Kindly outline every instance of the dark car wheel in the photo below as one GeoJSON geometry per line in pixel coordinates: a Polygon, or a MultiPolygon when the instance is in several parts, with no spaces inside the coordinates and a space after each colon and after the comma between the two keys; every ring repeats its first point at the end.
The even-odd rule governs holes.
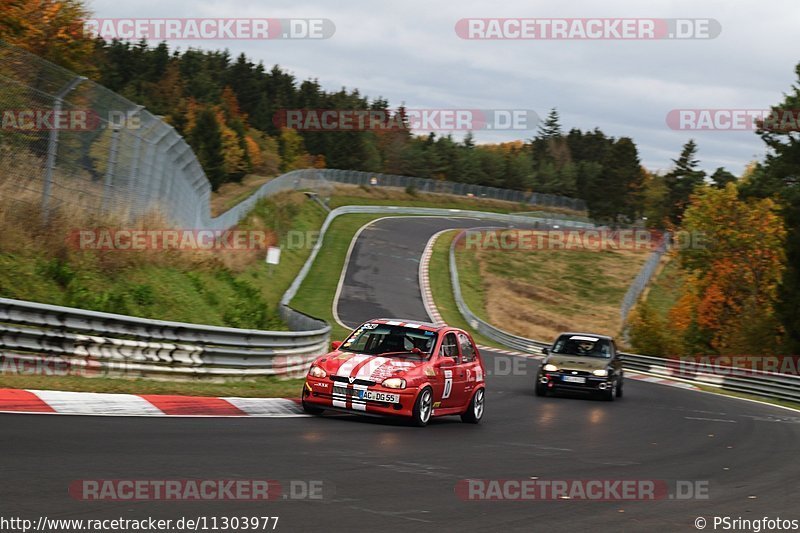
{"type": "Polygon", "coordinates": [[[613,379],[611,388],[605,390],[602,394],[604,400],[609,401],[614,401],[616,394],[617,396],[618,385],[618,381],[613,379]]]}
{"type": "Polygon", "coordinates": [[[308,414],[313,415],[319,415],[323,413],[324,409],[314,406],[312,406],[303,401],[302,404],[303,411],[308,414]]]}
{"type": "Polygon", "coordinates": [[[460,416],[463,422],[476,424],[479,423],[483,416],[485,405],[485,390],[481,387],[473,396],[466,412],[460,416]]]}
{"type": "Polygon", "coordinates": [[[413,409],[412,420],[412,424],[419,427],[425,427],[431,418],[433,403],[432,398],[432,390],[427,387],[422,390],[418,396],[413,409]]]}
{"type": "Polygon", "coordinates": [[[535,386],[535,392],[536,396],[547,396],[548,392],[546,384],[538,383],[535,386]]]}
{"type": "Polygon", "coordinates": [[[623,385],[624,381],[621,377],[617,385],[616,394],[617,399],[618,398],[622,398],[623,396],[623,385]]]}

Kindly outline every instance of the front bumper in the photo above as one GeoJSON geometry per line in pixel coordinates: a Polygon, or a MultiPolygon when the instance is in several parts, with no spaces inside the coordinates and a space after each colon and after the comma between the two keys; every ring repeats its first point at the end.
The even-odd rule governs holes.
{"type": "Polygon", "coordinates": [[[615,376],[600,377],[592,375],[574,375],[569,371],[560,371],[556,372],[540,372],[537,377],[537,384],[545,385],[550,390],[563,390],[592,393],[599,392],[604,392],[612,389],[615,376]],[[570,378],[583,378],[584,382],[569,381],[570,378]]]}
{"type": "Polygon", "coordinates": [[[306,381],[303,387],[302,400],[307,405],[324,409],[331,409],[342,410],[359,414],[365,414],[387,416],[411,417],[419,390],[417,387],[402,389],[391,389],[377,385],[366,387],[359,387],[326,378],[315,378],[307,375],[306,381]],[[363,390],[396,395],[398,400],[392,403],[361,398],[358,393],[363,390]]]}

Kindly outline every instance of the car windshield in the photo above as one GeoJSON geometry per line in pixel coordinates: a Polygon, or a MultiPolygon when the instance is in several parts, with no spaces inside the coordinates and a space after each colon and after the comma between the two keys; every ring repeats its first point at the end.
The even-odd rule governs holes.
{"type": "Polygon", "coordinates": [[[563,336],[558,339],[552,348],[551,353],[555,354],[559,354],[603,358],[611,358],[610,344],[608,340],[595,337],[578,335],[572,335],[570,336],[563,336]]]}
{"type": "Polygon", "coordinates": [[[340,349],[346,351],[370,355],[380,355],[405,358],[418,358],[427,359],[430,355],[435,344],[436,332],[415,328],[375,323],[365,323],[357,329],[345,340],[340,349]]]}

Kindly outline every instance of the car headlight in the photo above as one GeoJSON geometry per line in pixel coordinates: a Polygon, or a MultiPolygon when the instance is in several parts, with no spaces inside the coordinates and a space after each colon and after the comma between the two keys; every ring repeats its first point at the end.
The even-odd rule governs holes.
{"type": "Polygon", "coordinates": [[[387,379],[382,382],[382,386],[393,389],[404,389],[406,386],[406,381],[401,378],[392,377],[387,379]]]}
{"type": "Polygon", "coordinates": [[[327,376],[327,375],[326,371],[321,368],[321,367],[314,365],[310,368],[309,373],[309,375],[316,378],[323,378],[327,376]]]}
{"type": "Polygon", "coordinates": [[[607,377],[608,375],[608,370],[606,369],[597,369],[599,370],[595,370],[591,373],[595,376],[602,377],[607,377]]]}
{"type": "Polygon", "coordinates": [[[549,363],[544,365],[543,370],[546,371],[553,372],[558,371],[558,367],[556,365],[550,364],[549,363]]]}

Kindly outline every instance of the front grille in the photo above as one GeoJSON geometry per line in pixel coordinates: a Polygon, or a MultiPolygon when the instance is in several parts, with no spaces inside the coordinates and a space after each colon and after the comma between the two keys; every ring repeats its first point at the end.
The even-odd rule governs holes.
{"type": "Polygon", "coordinates": [[[594,375],[591,372],[587,371],[582,371],[564,370],[560,370],[557,374],[564,375],[572,375],[576,376],[589,377],[594,375]]]}
{"type": "Polygon", "coordinates": [[[362,379],[356,379],[351,383],[348,377],[338,376],[332,376],[332,380],[337,383],[360,385],[372,386],[377,383],[374,381],[362,379]]]}

